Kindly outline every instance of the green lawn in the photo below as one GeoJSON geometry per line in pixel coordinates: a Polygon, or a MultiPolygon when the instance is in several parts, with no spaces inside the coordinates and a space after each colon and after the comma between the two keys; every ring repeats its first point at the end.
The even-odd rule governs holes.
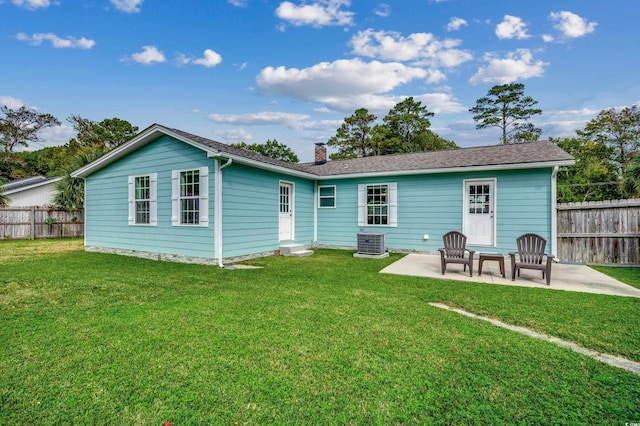
{"type": "Polygon", "coordinates": [[[267,258],[250,262],[265,269],[231,270],[82,252],[80,241],[0,242],[0,424],[186,424],[394,424],[401,423],[482,424],[511,423],[576,424],[640,422],[640,377],[565,349],[428,305],[437,301],[540,331],[598,350],[640,361],[640,299],[386,275],[377,272],[400,256],[382,260],[354,259],[350,252],[322,250],[307,258],[267,258]]]}

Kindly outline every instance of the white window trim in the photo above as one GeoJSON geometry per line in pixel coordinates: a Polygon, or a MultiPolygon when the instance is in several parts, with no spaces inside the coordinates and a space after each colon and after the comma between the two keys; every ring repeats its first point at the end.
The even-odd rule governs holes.
{"type": "Polygon", "coordinates": [[[204,167],[178,170],[172,170],[172,213],[171,218],[172,222],[172,226],[187,227],[208,227],[209,223],[209,168],[205,165],[204,167]],[[199,224],[184,224],[180,223],[180,175],[182,172],[197,171],[199,172],[199,224]]]}
{"type": "Polygon", "coordinates": [[[147,174],[134,175],[128,176],[128,224],[131,226],[157,226],[157,173],[149,173],[147,174]],[[150,219],[149,223],[136,223],[135,183],[135,179],[139,177],[146,177],[149,176],[150,206],[150,219]]]}
{"type": "Polygon", "coordinates": [[[385,182],[381,183],[358,184],[358,226],[365,227],[398,227],[397,210],[398,205],[397,198],[397,182],[385,182]],[[366,203],[367,187],[376,185],[387,185],[389,193],[388,196],[388,224],[384,225],[367,224],[367,207],[366,203]]]}
{"type": "Polygon", "coordinates": [[[336,185],[319,185],[318,188],[318,200],[317,198],[318,204],[318,208],[326,209],[333,208],[333,209],[337,208],[337,190],[336,185]],[[324,188],[333,188],[333,196],[331,197],[322,197],[321,194],[321,190],[324,188]],[[334,206],[322,206],[321,200],[324,199],[329,199],[327,198],[332,198],[334,202],[334,206]]]}

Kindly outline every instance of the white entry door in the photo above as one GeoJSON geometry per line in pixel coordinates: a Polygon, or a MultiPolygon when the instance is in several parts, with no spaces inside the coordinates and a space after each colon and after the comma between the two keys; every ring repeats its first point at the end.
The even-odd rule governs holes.
{"type": "Polygon", "coordinates": [[[467,244],[471,245],[494,246],[495,232],[495,180],[465,181],[464,215],[463,232],[467,237],[467,244]]]}
{"type": "Polygon", "coordinates": [[[280,182],[279,187],[279,241],[286,241],[294,239],[294,188],[292,183],[280,182]]]}

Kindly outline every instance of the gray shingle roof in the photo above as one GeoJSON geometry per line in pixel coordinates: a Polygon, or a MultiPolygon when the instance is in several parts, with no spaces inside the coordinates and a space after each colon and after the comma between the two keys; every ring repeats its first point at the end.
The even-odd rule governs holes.
{"type": "Polygon", "coordinates": [[[239,157],[271,165],[324,177],[355,174],[400,172],[421,171],[436,171],[440,169],[451,169],[473,167],[498,167],[545,163],[565,163],[573,161],[573,157],[549,141],[544,141],[507,145],[498,145],[438,151],[402,154],[332,161],[319,165],[312,163],[293,164],[267,157],[252,151],[236,148],[176,129],[170,130],[197,143],[210,147],[217,151],[239,157]]]}
{"type": "Polygon", "coordinates": [[[35,177],[30,177],[17,180],[9,182],[4,185],[5,191],[13,191],[25,187],[41,183],[43,184],[50,181],[57,179],[55,178],[47,178],[43,176],[33,176],[35,177]]]}

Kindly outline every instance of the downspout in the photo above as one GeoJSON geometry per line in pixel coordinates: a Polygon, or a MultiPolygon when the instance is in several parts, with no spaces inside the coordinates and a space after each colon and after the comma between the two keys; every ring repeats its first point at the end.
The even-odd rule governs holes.
{"type": "Polygon", "coordinates": [[[317,242],[318,237],[317,233],[318,215],[318,181],[314,179],[314,200],[313,204],[314,208],[313,217],[313,243],[314,247],[317,242]]]}
{"type": "Polygon", "coordinates": [[[551,207],[552,211],[551,218],[551,238],[552,248],[551,253],[555,258],[556,261],[558,261],[557,254],[557,192],[557,177],[559,169],[559,166],[554,166],[551,177],[551,207]]]}
{"type": "Polygon", "coordinates": [[[214,227],[215,249],[216,256],[218,260],[218,266],[221,268],[225,267],[222,262],[223,257],[222,230],[223,230],[222,223],[222,170],[232,164],[232,160],[230,157],[226,163],[220,166],[220,159],[216,158],[214,161],[215,187],[214,202],[214,227]]]}

